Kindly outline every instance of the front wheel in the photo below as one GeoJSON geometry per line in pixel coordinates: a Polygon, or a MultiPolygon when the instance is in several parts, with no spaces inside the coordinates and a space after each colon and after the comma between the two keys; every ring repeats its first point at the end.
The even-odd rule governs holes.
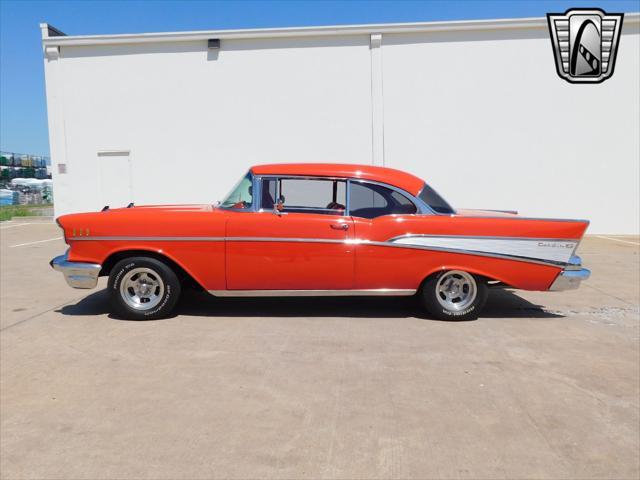
{"type": "Polygon", "coordinates": [[[420,296],[425,307],[432,316],[444,320],[469,320],[476,319],[485,305],[488,294],[488,289],[485,281],[467,272],[459,270],[441,272],[428,278],[421,287],[420,296]]]}
{"type": "Polygon", "coordinates": [[[116,313],[122,318],[134,320],[156,319],[168,316],[175,306],[180,295],[181,289],[180,281],[172,269],[160,260],[148,257],[131,257],[122,260],[113,267],[110,273],[108,287],[112,305],[116,313]]]}

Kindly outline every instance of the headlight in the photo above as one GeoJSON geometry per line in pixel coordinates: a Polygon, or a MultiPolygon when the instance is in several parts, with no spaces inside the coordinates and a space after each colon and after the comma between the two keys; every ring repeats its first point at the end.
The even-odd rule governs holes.
{"type": "Polygon", "coordinates": [[[65,243],[68,244],[65,232],[65,230],[58,217],[55,221],[58,226],[62,231],[62,233],[65,243]]]}

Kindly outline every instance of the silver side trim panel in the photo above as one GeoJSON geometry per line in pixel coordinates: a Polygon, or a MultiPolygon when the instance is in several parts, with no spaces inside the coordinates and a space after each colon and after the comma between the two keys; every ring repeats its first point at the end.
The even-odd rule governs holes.
{"type": "Polygon", "coordinates": [[[68,262],[68,251],[63,255],[58,256],[51,260],[50,264],[53,269],[62,272],[68,285],[74,288],[83,289],[91,289],[96,287],[101,268],[100,264],[77,262],[68,262]]]}
{"type": "Polygon", "coordinates": [[[414,246],[444,248],[469,252],[503,255],[511,257],[531,259],[556,263],[567,264],[578,244],[578,240],[568,240],[517,238],[441,236],[411,235],[393,238],[392,243],[414,246]]]}
{"type": "Polygon", "coordinates": [[[209,290],[208,292],[213,295],[219,297],[297,297],[340,296],[410,296],[416,293],[416,289],[386,289],[362,289],[340,290],[209,290]]]}
{"type": "Polygon", "coordinates": [[[470,255],[492,258],[530,263],[561,268],[567,265],[563,262],[545,261],[533,258],[529,258],[516,256],[484,252],[451,248],[431,247],[415,245],[406,245],[393,243],[379,242],[363,242],[367,245],[388,247],[395,248],[403,248],[423,250],[427,251],[451,253],[455,254],[470,255]]]}

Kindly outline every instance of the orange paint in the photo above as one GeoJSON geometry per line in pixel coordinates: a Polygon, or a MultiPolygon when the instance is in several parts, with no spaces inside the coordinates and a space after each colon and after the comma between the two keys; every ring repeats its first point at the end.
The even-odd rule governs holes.
{"type": "MultiPolygon", "coordinates": [[[[485,276],[521,289],[547,290],[562,267],[477,255],[384,245],[369,245],[365,242],[386,242],[395,237],[408,234],[477,237],[505,237],[580,240],[589,222],[526,219],[510,214],[461,210],[457,215],[388,215],[372,219],[312,213],[288,213],[280,216],[272,212],[255,212],[218,209],[208,205],[160,205],[108,210],[101,212],[66,215],[58,218],[70,246],[69,261],[103,264],[114,253],[133,250],[154,252],[167,257],[179,265],[207,290],[314,289],[416,289],[427,276],[442,269],[458,269],[485,276]]],[[[390,184],[417,196],[424,183],[420,178],[397,170],[368,166],[328,164],[285,164],[254,166],[251,171],[260,175],[292,175],[364,179],[390,184]]]]}

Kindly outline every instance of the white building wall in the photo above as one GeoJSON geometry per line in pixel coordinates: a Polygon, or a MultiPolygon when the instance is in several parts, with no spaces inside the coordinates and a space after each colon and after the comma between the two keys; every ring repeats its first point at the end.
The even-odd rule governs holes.
{"type": "Polygon", "coordinates": [[[640,99],[640,38],[637,18],[624,29],[614,76],[600,85],[571,85],[557,77],[546,27],[462,30],[403,33],[367,31],[319,30],[302,35],[261,38],[258,30],[247,38],[229,38],[211,32],[210,38],[222,37],[220,52],[207,50],[206,39],[175,40],[168,37],[160,41],[134,35],[128,44],[112,38],[53,37],[44,41],[46,48],[57,42],[59,48],[45,60],[56,215],[102,208],[101,162],[129,157],[131,198],[136,204],[208,202],[218,201],[251,164],[273,162],[338,162],[379,164],[404,169],[424,177],[457,207],[518,209],[525,215],[591,218],[591,233],[637,233],[639,229],[640,99]],[[58,163],[66,164],[67,174],[58,174],[58,163]]]}
{"type": "Polygon", "coordinates": [[[410,170],[427,180],[455,206],[472,208],[513,209],[525,215],[538,217],[591,218],[590,233],[638,233],[640,217],[640,38],[637,25],[622,36],[614,75],[602,84],[574,85],[560,79],[555,71],[547,30],[385,35],[383,44],[385,160],[387,166],[410,170]]]}
{"type": "Polygon", "coordinates": [[[55,162],[66,161],[67,174],[55,176],[55,214],[103,208],[98,161],[109,161],[109,156],[98,157],[100,151],[128,151],[131,165],[132,200],[137,204],[156,203],[212,203],[222,198],[251,164],[273,162],[370,162],[372,149],[370,70],[368,36],[288,40],[229,40],[219,53],[210,53],[203,42],[133,45],[64,47],[56,68],[60,85],[65,122],[61,125],[53,121],[52,130],[64,129],[65,149],[51,152],[55,162]]]}

